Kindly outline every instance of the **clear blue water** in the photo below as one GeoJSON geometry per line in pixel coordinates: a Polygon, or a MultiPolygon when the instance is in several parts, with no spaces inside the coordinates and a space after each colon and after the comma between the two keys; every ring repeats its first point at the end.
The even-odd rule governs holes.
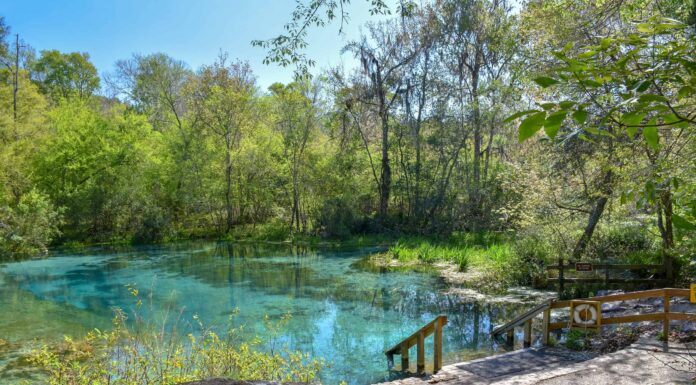
{"type": "MultiPolygon", "coordinates": [[[[439,314],[447,314],[450,321],[444,331],[445,364],[465,357],[491,353],[496,348],[487,335],[494,325],[508,318],[523,305],[472,302],[442,293],[447,288],[438,277],[427,273],[388,272],[367,267],[361,261],[372,249],[347,250],[316,249],[283,245],[260,245],[211,242],[199,242],[171,245],[116,249],[94,249],[78,253],[55,253],[48,258],[1,264],[0,269],[0,309],[6,309],[0,317],[0,338],[6,341],[4,348],[0,346],[0,380],[21,377],[22,367],[13,361],[23,342],[35,338],[55,338],[64,334],[78,335],[94,327],[107,327],[112,314],[112,307],[133,308],[133,299],[126,288],[126,284],[134,284],[142,291],[153,290],[153,305],[184,307],[184,318],[196,314],[209,325],[225,325],[232,309],[240,309],[235,322],[258,334],[264,334],[262,319],[266,315],[276,319],[289,312],[293,316],[279,339],[291,349],[304,351],[332,363],[320,376],[324,384],[335,384],[343,380],[350,384],[366,384],[389,378],[384,350],[416,330],[439,314]]],[[[426,352],[431,354],[432,346],[426,346],[426,352]]]]}

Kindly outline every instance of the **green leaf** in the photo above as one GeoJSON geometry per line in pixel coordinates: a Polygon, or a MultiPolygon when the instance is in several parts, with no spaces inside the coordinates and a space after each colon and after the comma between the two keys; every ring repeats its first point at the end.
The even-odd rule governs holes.
{"type": "Polygon", "coordinates": [[[647,144],[655,150],[659,150],[659,138],[657,128],[656,126],[647,126],[643,128],[642,134],[647,144]]]}
{"type": "Polygon", "coordinates": [[[528,117],[522,121],[519,127],[519,142],[522,142],[533,136],[536,132],[540,130],[545,122],[546,112],[542,111],[528,117]]]}
{"type": "Polygon", "coordinates": [[[629,112],[622,115],[620,120],[622,124],[629,126],[635,126],[640,124],[644,118],[646,114],[644,112],[638,111],[632,111],[634,112],[629,112]]]}
{"type": "Polygon", "coordinates": [[[596,88],[601,86],[601,83],[597,82],[596,80],[591,79],[587,79],[580,82],[587,87],[596,88]]]}
{"type": "Polygon", "coordinates": [[[634,139],[635,136],[637,132],[638,128],[637,126],[628,126],[630,127],[626,127],[626,132],[628,136],[630,139],[634,139]]]}
{"type": "Polygon", "coordinates": [[[544,128],[546,135],[550,138],[555,138],[561,126],[567,115],[567,111],[559,111],[549,115],[546,119],[544,124],[544,128]]]}
{"type": "Polygon", "coordinates": [[[548,77],[541,76],[543,77],[538,77],[532,80],[536,83],[543,88],[547,88],[558,83],[559,83],[559,81],[555,79],[548,77]]]}
{"type": "Polygon", "coordinates": [[[684,86],[679,89],[678,94],[678,99],[682,99],[690,96],[694,94],[695,92],[694,88],[690,86],[684,86]]]}
{"type": "Polygon", "coordinates": [[[642,103],[651,102],[655,101],[656,102],[668,102],[668,101],[664,96],[652,94],[644,94],[640,96],[638,100],[642,103]]]}
{"type": "Polygon", "coordinates": [[[588,114],[586,110],[578,110],[574,112],[572,116],[575,121],[580,125],[584,124],[587,119],[588,114]]]}
{"type": "Polygon", "coordinates": [[[696,224],[695,224],[680,216],[676,214],[672,214],[672,222],[675,228],[681,229],[684,230],[696,230],[696,224]]]}
{"type": "Polygon", "coordinates": [[[586,127],[585,126],[584,131],[593,135],[598,135],[600,134],[600,130],[598,128],[594,127],[586,127]]]}
{"type": "Polygon", "coordinates": [[[518,112],[510,116],[503,121],[503,123],[507,123],[512,121],[520,117],[530,114],[540,112],[537,110],[526,110],[524,111],[518,112]]]}
{"type": "Polygon", "coordinates": [[[575,105],[577,103],[573,101],[563,101],[559,103],[559,107],[563,109],[568,109],[575,105]]]}
{"type": "Polygon", "coordinates": [[[635,91],[640,93],[644,92],[649,89],[649,88],[651,84],[649,81],[645,80],[643,81],[638,83],[636,88],[635,91]]]}
{"type": "Polygon", "coordinates": [[[654,27],[649,24],[640,24],[636,27],[639,32],[646,33],[650,33],[654,32],[654,27]]]}
{"type": "Polygon", "coordinates": [[[578,55],[578,57],[583,58],[590,58],[598,54],[597,53],[597,52],[593,50],[589,50],[587,51],[582,53],[578,55]]]}

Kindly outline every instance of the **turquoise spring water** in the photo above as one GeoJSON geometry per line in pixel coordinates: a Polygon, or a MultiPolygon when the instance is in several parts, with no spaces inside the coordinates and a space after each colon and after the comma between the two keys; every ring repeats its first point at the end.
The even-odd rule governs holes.
{"type": "MultiPolygon", "coordinates": [[[[493,325],[511,316],[522,305],[499,302],[474,302],[444,293],[445,285],[438,277],[427,273],[388,272],[366,266],[361,260],[376,249],[343,250],[272,245],[237,244],[213,242],[198,242],[172,245],[113,249],[92,249],[76,253],[54,253],[48,258],[0,264],[0,323],[0,349],[0,384],[26,376],[26,367],[21,365],[21,352],[26,342],[36,338],[56,338],[65,334],[79,335],[94,327],[108,327],[113,307],[132,309],[133,299],[125,285],[136,285],[142,292],[153,291],[153,306],[183,306],[185,319],[196,314],[208,325],[226,325],[232,309],[240,309],[234,322],[259,335],[264,335],[262,319],[266,315],[276,319],[289,312],[292,317],[277,341],[292,349],[304,351],[328,361],[332,365],[321,373],[321,381],[326,384],[336,384],[343,380],[350,384],[367,384],[389,378],[384,350],[415,331],[440,313],[448,315],[449,323],[444,330],[444,363],[492,353],[496,348],[488,336],[493,325]]],[[[431,361],[433,339],[429,337],[426,353],[431,361]]]]}

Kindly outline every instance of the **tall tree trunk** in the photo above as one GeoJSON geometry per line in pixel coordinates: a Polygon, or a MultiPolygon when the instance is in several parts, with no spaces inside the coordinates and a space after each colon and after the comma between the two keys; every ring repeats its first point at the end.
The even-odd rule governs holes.
{"type": "Polygon", "coordinates": [[[483,227],[482,218],[481,174],[481,153],[482,141],[481,118],[478,87],[481,68],[483,59],[482,56],[481,47],[476,47],[474,63],[470,66],[471,78],[470,99],[472,106],[473,140],[474,148],[472,168],[472,184],[469,192],[470,206],[469,214],[471,215],[473,231],[478,231],[483,227]]]}
{"type": "Polygon", "coordinates": [[[292,210],[291,217],[292,215],[291,224],[291,228],[293,227],[299,231],[301,226],[300,219],[299,193],[297,165],[294,163],[292,173],[293,183],[292,181],[293,188],[292,195],[293,197],[292,210]]]}
{"type": "Polygon", "coordinates": [[[673,209],[671,192],[668,186],[666,189],[660,192],[657,204],[657,222],[663,244],[663,249],[666,251],[674,247],[674,242],[672,221],[673,209]]]}
{"type": "Polygon", "coordinates": [[[233,173],[231,155],[231,140],[228,135],[226,138],[227,149],[226,150],[226,167],[225,171],[226,177],[226,190],[225,194],[226,212],[226,232],[230,231],[233,225],[233,213],[231,193],[232,191],[232,175],[233,173]]]}
{"type": "Polygon", "coordinates": [[[589,215],[588,222],[582,235],[576,244],[573,251],[572,256],[573,259],[578,259],[583,255],[592,237],[597,224],[601,217],[610,196],[613,190],[612,187],[613,172],[610,170],[605,173],[602,183],[601,190],[601,196],[597,199],[593,208],[589,215]]]}
{"type": "Polygon", "coordinates": [[[379,213],[379,220],[381,225],[385,222],[388,210],[388,204],[390,195],[391,179],[391,170],[388,150],[389,150],[388,139],[389,128],[388,123],[388,114],[386,110],[386,101],[382,104],[380,114],[382,126],[382,148],[381,171],[380,186],[379,213]]]}
{"type": "Polygon", "coordinates": [[[425,108],[429,69],[430,57],[430,53],[429,49],[424,49],[424,61],[423,74],[420,83],[420,91],[418,103],[418,110],[416,118],[414,133],[415,141],[415,147],[416,155],[414,192],[415,196],[415,206],[414,210],[416,218],[419,223],[423,223],[422,213],[421,192],[420,186],[421,180],[421,170],[422,166],[421,153],[421,139],[420,135],[423,116],[423,112],[425,108]]]}
{"type": "Polygon", "coordinates": [[[14,134],[17,136],[17,129],[16,127],[18,115],[17,114],[17,104],[19,85],[19,59],[20,53],[19,34],[16,34],[15,50],[15,63],[13,85],[13,120],[15,124],[14,128],[15,130],[14,134]]]}

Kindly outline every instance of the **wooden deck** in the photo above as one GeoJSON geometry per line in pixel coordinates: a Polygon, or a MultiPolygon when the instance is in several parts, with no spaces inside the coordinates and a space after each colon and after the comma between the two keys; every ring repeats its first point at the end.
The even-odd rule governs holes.
{"type": "Polygon", "coordinates": [[[467,362],[444,366],[438,374],[432,376],[407,378],[379,385],[524,385],[561,385],[610,384],[615,385],[642,384],[690,384],[692,374],[686,371],[680,371],[667,366],[662,362],[677,362],[676,367],[686,362],[684,358],[689,349],[693,350],[696,346],[687,347],[683,344],[671,343],[666,352],[664,344],[651,337],[637,342],[629,348],[601,356],[595,357],[579,353],[572,353],[553,348],[530,348],[467,362]]]}

